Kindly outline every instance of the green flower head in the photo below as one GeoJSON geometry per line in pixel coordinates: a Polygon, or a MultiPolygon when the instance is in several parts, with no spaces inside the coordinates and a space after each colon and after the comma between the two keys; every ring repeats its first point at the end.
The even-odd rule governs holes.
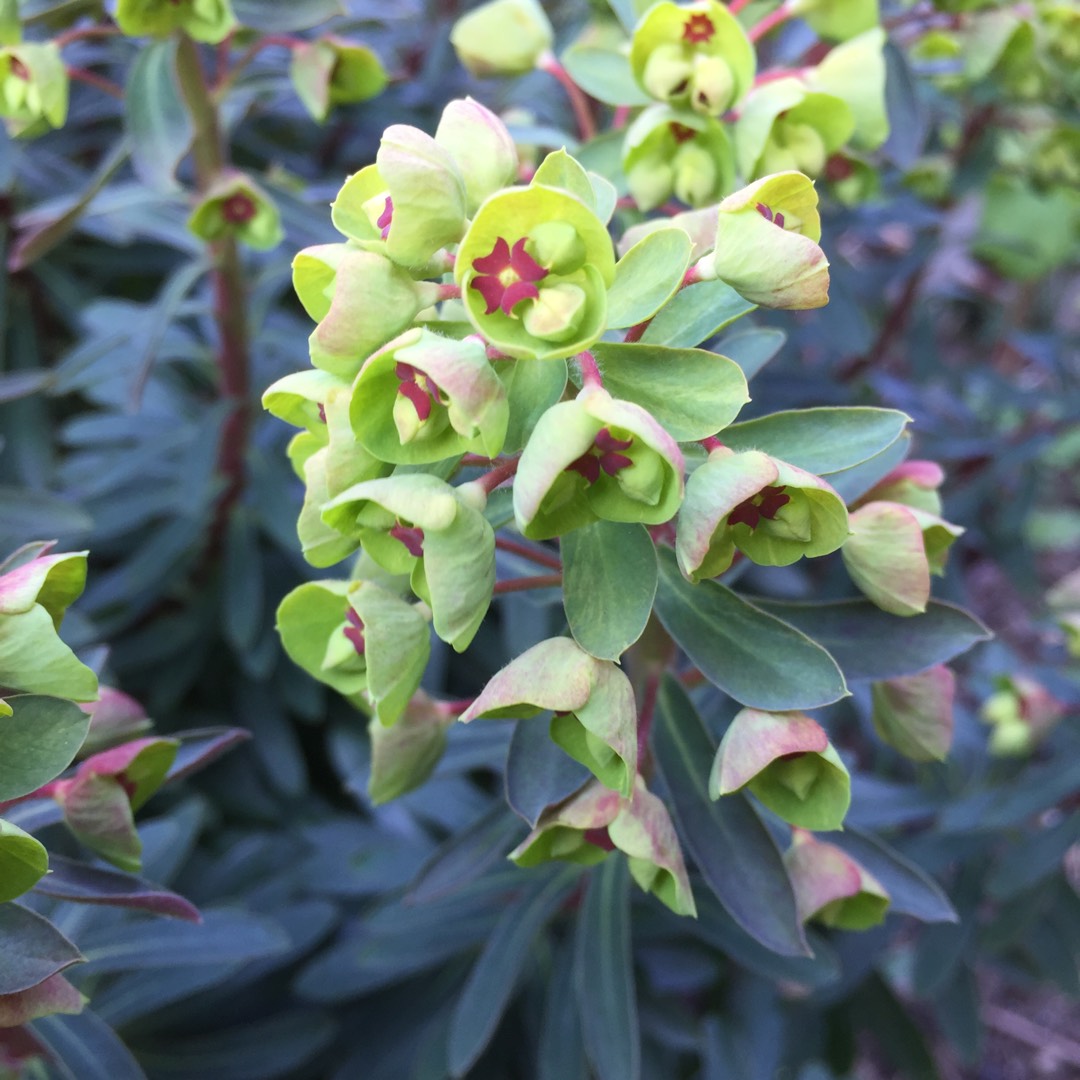
{"type": "Polygon", "coordinates": [[[518,156],[514,141],[504,121],[478,102],[469,97],[450,102],[444,109],[434,137],[436,142],[450,154],[457,166],[465,186],[468,214],[474,214],[484,200],[512,182],[517,176],[518,156]]]}
{"type": "Polygon", "coordinates": [[[753,47],[739,23],[726,7],[712,0],[699,0],[685,6],[663,0],[643,14],[634,32],[630,56],[631,67],[638,84],[654,98],[677,107],[686,107],[707,116],[719,116],[739,101],[752,85],[756,67],[756,55],[753,47]]]}
{"type": "Polygon", "coordinates": [[[798,915],[802,922],[813,920],[827,926],[847,930],[864,930],[883,922],[890,903],[889,895],[877,879],[837,846],[817,839],[810,833],[796,828],[793,833],[793,843],[783,859],[794,890],[798,915]]]}
{"type": "Polygon", "coordinates": [[[1066,714],[1066,706],[1041,684],[1026,675],[1015,674],[998,677],[995,681],[997,688],[983,703],[980,712],[980,719],[991,727],[989,750],[995,757],[1027,756],[1060,722],[1066,714]]]}
{"type": "Polygon", "coordinates": [[[333,107],[361,102],[377,96],[387,86],[388,76],[376,54],[363,45],[332,36],[324,36],[314,42],[297,45],[292,51],[289,72],[290,78],[301,102],[316,121],[323,122],[333,107]]]}
{"type": "Polygon", "coordinates": [[[623,167],[631,194],[642,211],[648,211],[666,202],[672,195],[693,207],[701,207],[717,201],[732,185],[734,177],[734,159],[730,142],[723,127],[709,117],[657,105],[645,109],[628,129],[623,150],[623,167]]]}
{"type": "Polygon", "coordinates": [[[805,714],[794,712],[777,713],[745,708],[734,717],[721,742],[709,780],[710,795],[714,800],[745,788],[789,824],[818,831],[840,829],[850,803],[850,776],[822,727],[805,714]]]}
{"type": "Polygon", "coordinates": [[[886,68],[884,54],[886,34],[879,26],[868,30],[832,49],[819,64],[805,75],[806,84],[811,90],[840,99],[848,106],[854,119],[854,129],[851,135],[852,145],[863,150],[877,149],[886,139],[890,131],[885,96],[886,68]]]}
{"type": "Polygon", "coordinates": [[[818,197],[812,182],[799,172],[785,172],[762,178],[724,199],[719,206],[714,253],[697,264],[699,278],[720,278],[751,302],[765,307],[798,310],[821,307],[828,303],[829,263],[819,245],[820,220],[817,208],[818,197]]]}
{"type": "Polygon", "coordinates": [[[351,412],[353,429],[361,443],[380,460],[396,463],[430,463],[470,451],[494,458],[503,448],[509,417],[506,389],[487,360],[485,345],[474,339],[454,340],[417,328],[407,332],[367,359],[354,385],[351,412]]]}
{"type": "Polygon", "coordinates": [[[597,520],[659,524],[673,518],[683,498],[683,456],[676,442],[647,411],[635,404],[615,399],[600,387],[586,386],[575,400],[558,403],[542,415],[522,454],[514,484],[514,511],[520,532],[537,539],[560,535],[597,520]]]}
{"type": "Polygon", "coordinates": [[[550,21],[538,0],[488,0],[457,20],[451,32],[450,39],[461,62],[472,75],[479,77],[521,75],[533,70],[553,44],[554,34],[550,21]]]}
{"type": "Polygon", "coordinates": [[[369,724],[369,736],[371,744],[371,770],[367,786],[368,796],[374,805],[381,805],[417,788],[429,778],[443,756],[447,739],[447,730],[454,722],[453,716],[449,715],[422,691],[416,691],[399,720],[389,727],[373,717],[369,724]]]}
{"type": "Polygon", "coordinates": [[[766,83],[752,91],[743,104],[735,130],[736,155],[741,172],[750,179],[792,170],[815,178],[822,174],[830,157],[848,141],[855,129],[855,120],[851,110],[845,102],[829,94],[810,91],[796,78],[783,78],[766,83]]]}
{"type": "Polygon", "coordinates": [[[420,683],[430,654],[429,622],[422,612],[399,596],[371,582],[322,581],[305,583],[288,594],[277,609],[277,629],[288,657],[315,679],[330,686],[358,707],[374,713],[380,724],[393,725],[402,716],[420,683]]]}
{"type": "Polygon", "coordinates": [[[955,695],[955,677],[945,665],[936,665],[923,672],[872,683],[872,723],[880,739],[913,761],[943,761],[949,752],[954,730],[953,708],[955,695]]]}
{"type": "Polygon", "coordinates": [[[152,35],[163,37],[181,29],[195,40],[209,44],[219,44],[238,25],[229,0],[119,0],[115,17],[122,32],[130,36],[152,35]]]}
{"type": "Polygon", "coordinates": [[[497,348],[516,358],[549,359],[569,357],[594,343],[606,329],[607,289],[614,281],[615,253],[605,225],[583,201],[562,190],[536,183],[528,188],[510,188],[489,197],[479,209],[461,244],[454,267],[467,315],[477,331],[497,348]]]}
{"type": "Polygon", "coordinates": [[[850,514],[851,535],[845,542],[841,553],[850,577],[859,589],[881,609],[897,615],[914,615],[924,612],[930,599],[931,575],[943,575],[949,547],[964,530],[925,510],[886,501],[873,501],[860,506],[850,514]]]}
{"type": "Polygon", "coordinates": [[[842,499],[819,477],[758,451],[733,452],[724,448],[713,450],[707,461],[691,474],[677,525],[676,552],[681,571],[692,581],[714,577],[730,567],[737,548],[754,562],[764,565],[789,565],[800,558],[825,555],[840,548],[848,536],[848,515],[842,499]]]}
{"type": "Polygon", "coordinates": [[[569,638],[553,638],[528,649],[496,674],[460,719],[466,723],[478,718],[528,718],[547,710],[554,712],[550,728],[551,738],[573,758],[588,767],[602,784],[627,796],[632,792],[637,769],[637,711],[630,680],[613,662],[593,658],[569,638]]]}
{"type": "Polygon", "coordinates": [[[30,138],[62,126],[67,118],[69,82],[67,72],[58,47],[51,43],[20,43],[0,48],[0,112],[10,135],[30,138]]]}
{"type": "Polygon", "coordinates": [[[269,195],[244,175],[235,174],[220,179],[201,199],[189,219],[188,228],[198,237],[207,241],[214,241],[230,236],[257,250],[271,250],[283,240],[283,234],[279,211],[269,195]]]}
{"type": "Polygon", "coordinates": [[[417,596],[431,606],[435,633],[459,652],[465,650],[487,613],[495,580],[494,532],[482,513],[483,497],[473,484],[455,488],[436,477],[420,473],[397,475],[358,483],[324,504],[322,521],[348,539],[352,547],[361,546],[373,560],[391,574],[409,575],[411,587],[417,596]]]}

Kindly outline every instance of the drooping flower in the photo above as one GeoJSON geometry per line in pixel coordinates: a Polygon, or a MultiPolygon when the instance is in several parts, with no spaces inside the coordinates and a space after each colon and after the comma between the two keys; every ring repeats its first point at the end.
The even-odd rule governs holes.
{"type": "Polygon", "coordinates": [[[450,39],[462,64],[475,76],[484,77],[522,75],[534,69],[542,57],[553,45],[554,31],[544,9],[537,0],[490,0],[471,10],[456,21],[451,32],[450,39]]]}
{"type": "Polygon", "coordinates": [[[378,95],[387,86],[388,76],[376,53],[361,44],[327,34],[313,42],[296,45],[291,52],[289,75],[298,97],[315,120],[322,123],[334,106],[365,101],[378,95]]]}
{"type": "Polygon", "coordinates": [[[119,0],[115,16],[118,25],[123,33],[130,36],[149,35],[163,37],[181,29],[195,40],[209,44],[219,44],[235,29],[237,22],[229,0],[119,0]]]}
{"type": "Polygon", "coordinates": [[[188,228],[202,240],[213,241],[230,235],[256,250],[268,250],[277,246],[283,237],[280,214],[275,204],[268,194],[247,177],[239,173],[221,177],[203,196],[188,220],[188,228]]]}
{"type": "Polygon", "coordinates": [[[30,138],[63,126],[67,116],[69,85],[68,75],[58,47],[53,42],[39,43],[17,43],[0,47],[0,113],[10,136],[30,138]]]}
{"type": "Polygon", "coordinates": [[[884,921],[890,901],[887,891],[872,874],[836,845],[818,840],[810,832],[794,829],[791,844],[783,859],[794,890],[798,915],[802,922],[813,920],[826,926],[849,930],[865,930],[884,921]]]}

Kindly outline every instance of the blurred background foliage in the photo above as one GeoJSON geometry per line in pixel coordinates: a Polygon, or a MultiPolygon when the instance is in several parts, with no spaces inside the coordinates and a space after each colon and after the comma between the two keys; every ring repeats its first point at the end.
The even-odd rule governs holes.
{"type": "MultiPolygon", "coordinates": [[[[751,387],[770,408],[880,403],[914,417],[914,455],[944,465],[946,515],[966,528],[939,596],[974,609],[997,636],[960,662],[954,750],[946,765],[914,765],[880,744],[868,752],[869,701],[858,695],[833,709],[837,743],[858,756],[851,825],[887,835],[898,852],[943,883],[949,902],[913,873],[898,911],[959,920],[918,928],[899,913],[871,934],[828,933],[811,961],[777,957],[753,943],[701,889],[701,918],[678,921],[646,896],[628,897],[618,864],[604,865],[583,895],[557,870],[518,871],[502,859],[526,828],[504,805],[502,776],[514,725],[503,721],[456,730],[431,783],[378,809],[367,801],[368,740],[358,716],[285,659],[272,622],[280,598],[314,571],[301,560],[294,528],[302,493],[283,452],[290,431],[258,409],[260,391],[304,362],[309,322],[290,291],[290,259],[297,248],[336,239],[325,208],[346,175],[372,160],[385,125],[404,121],[430,131],[445,101],[469,92],[511,119],[522,144],[575,146],[567,99],[548,74],[482,85],[464,75],[447,38],[465,3],[419,0],[332,0],[234,0],[241,21],[267,33],[333,32],[374,49],[392,78],[383,95],[314,123],[289,84],[286,47],[262,49],[238,76],[222,108],[231,155],[278,203],[286,237],[273,251],[244,254],[251,373],[227,394],[217,369],[218,330],[203,244],[188,232],[187,124],[160,47],[112,36],[66,47],[66,61],[127,87],[127,101],[75,81],[67,126],[31,141],[0,141],[0,231],[9,271],[0,294],[0,553],[44,536],[91,550],[89,586],[65,624],[65,637],[103,676],[143,702],[160,732],[239,724],[255,738],[187,786],[157,798],[142,828],[145,876],[181,892],[205,912],[202,927],[34,898],[91,961],[70,974],[93,1002],[83,1015],[38,1021],[36,1035],[57,1056],[49,1075],[127,1079],[314,1077],[435,1080],[448,1075],[549,1080],[601,1077],[824,1080],[857,1075],[936,1077],[1079,1075],[1075,999],[1080,993],[1080,666],[1060,625],[1046,592],[1077,565],[1080,539],[1080,278],[1076,268],[1077,89],[1051,79],[1018,88],[996,71],[963,77],[962,3],[888,8],[890,140],[877,158],[878,195],[854,206],[827,199],[822,231],[832,266],[832,303],[820,312],[753,316],[786,332],[788,341],[751,387]],[[1051,717],[1015,756],[991,755],[980,710],[995,693],[1027,723],[1051,717]],[[219,450],[238,395],[245,422],[241,468],[219,450]],[[1066,149],[1039,157],[1049,131],[1066,149]],[[970,1073],[982,1056],[1000,1071],[970,1073]],[[1008,1072],[1010,1053],[1030,1071],[1008,1072]]],[[[561,627],[558,597],[499,597],[495,624],[463,658],[437,651],[425,685],[450,695],[473,695],[497,666],[561,627]]],[[[803,564],[746,581],[782,599],[846,586],[842,574],[803,564]]],[[[31,35],[48,36],[98,4],[33,0],[20,5],[31,35]]],[[[544,3],[565,46],[603,3],[544,3]]],[[[791,63],[814,40],[793,24],[771,44],[774,63],[791,63]]],[[[1039,49],[1077,48],[1075,23],[1039,49]]],[[[726,707],[703,692],[696,701],[708,716],[726,707]]]]}

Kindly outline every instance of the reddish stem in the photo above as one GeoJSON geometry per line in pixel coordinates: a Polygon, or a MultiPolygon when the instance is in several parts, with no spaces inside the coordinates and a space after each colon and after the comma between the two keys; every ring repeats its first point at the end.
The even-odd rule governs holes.
{"type": "Polygon", "coordinates": [[[563,579],[561,572],[548,575],[538,575],[496,582],[493,591],[494,595],[498,595],[561,586],[563,579]]]}
{"type": "Polygon", "coordinates": [[[576,356],[580,367],[584,386],[603,387],[603,381],[599,368],[593,354],[589,351],[583,351],[576,356]]]}
{"type": "Polygon", "coordinates": [[[459,299],[462,295],[460,286],[452,283],[439,284],[438,300],[443,301],[453,299],[459,299]]]}
{"type": "Polygon", "coordinates": [[[725,448],[725,444],[716,436],[710,436],[699,441],[701,446],[711,453],[713,450],[725,448]]]}
{"type": "Polygon", "coordinates": [[[643,760],[648,752],[648,745],[661,677],[661,673],[658,669],[648,675],[644,684],[643,697],[638,720],[638,755],[639,761],[643,760]]]}
{"type": "Polygon", "coordinates": [[[552,53],[546,53],[538,59],[537,68],[556,78],[565,89],[574,113],[581,139],[585,142],[595,137],[597,133],[596,125],[588,98],[573,80],[563,66],[552,53]]]}
{"type": "Polygon", "coordinates": [[[507,537],[497,536],[495,542],[498,549],[523,557],[539,565],[548,567],[553,570],[562,572],[562,561],[555,555],[537,548],[524,544],[507,537]]]}
{"type": "Polygon", "coordinates": [[[462,467],[476,467],[491,468],[493,464],[493,459],[475,454],[464,454],[459,462],[462,467]]]}
{"type": "Polygon", "coordinates": [[[514,457],[504,461],[489,472],[478,478],[476,482],[482,486],[485,492],[489,494],[507,480],[513,477],[517,471],[520,457],[514,457]]]}
{"type": "MultiPolygon", "coordinates": [[[[634,343],[640,340],[651,323],[652,317],[629,328],[624,337],[624,343],[634,343]]],[[[696,265],[691,265],[684,274],[680,289],[696,283],[700,280],[696,265]]]]}
{"type": "Polygon", "coordinates": [[[120,86],[108,79],[84,68],[67,66],[67,74],[69,79],[92,86],[119,100],[124,100],[124,91],[120,86]]]}
{"type": "Polygon", "coordinates": [[[53,43],[59,48],[63,48],[68,45],[80,41],[96,38],[118,36],[121,32],[117,26],[92,26],[90,27],[70,29],[53,38],[53,43]]]}
{"type": "Polygon", "coordinates": [[[625,127],[629,119],[631,112],[631,107],[623,105],[616,108],[613,115],[612,126],[613,130],[620,130],[625,127]]]}
{"type": "Polygon", "coordinates": [[[289,35],[266,35],[253,43],[240,57],[233,68],[222,78],[218,80],[215,90],[220,90],[235,79],[254,59],[261,51],[267,48],[277,46],[291,50],[310,44],[302,38],[289,35]]]}
{"type": "Polygon", "coordinates": [[[763,18],[756,24],[747,30],[747,36],[751,42],[756,42],[768,33],[793,17],[794,13],[785,3],[763,18]]]}
{"type": "Polygon", "coordinates": [[[750,4],[751,0],[732,0],[728,5],[728,9],[731,14],[734,15],[750,4]]]}

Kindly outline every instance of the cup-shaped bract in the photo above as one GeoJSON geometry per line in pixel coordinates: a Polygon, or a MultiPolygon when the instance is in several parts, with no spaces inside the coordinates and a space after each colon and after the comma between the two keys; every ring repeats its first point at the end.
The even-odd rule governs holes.
{"type": "Polygon", "coordinates": [[[560,535],[597,520],[659,524],[673,518],[682,500],[684,463],[678,444],[646,410],[631,402],[617,400],[600,387],[586,386],[575,400],[558,403],[542,414],[521,456],[513,490],[515,518],[520,531],[529,538],[542,539],[560,535]]]}
{"type": "Polygon", "coordinates": [[[955,676],[945,665],[937,665],[922,672],[872,683],[872,723],[879,737],[911,760],[922,762],[945,760],[951,746],[954,727],[953,707],[955,694],[955,676]]]}
{"type": "Polygon", "coordinates": [[[518,154],[512,137],[504,122],[487,108],[470,97],[449,102],[444,109],[434,136],[435,141],[448,152],[458,167],[466,191],[466,212],[472,216],[486,199],[514,181],[518,171],[518,154]]]}
{"type": "Polygon", "coordinates": [[[677,525],[676,554],[684,576],[693,581],[715,576],[730,567],[736,548],[761,565],[788,565],[803,557],[818,557],[838,550],[848,537],[848,515],[842,499],[823,479],[759,451],[734,452],[720,447],[691,475],[677,525]]]}
{"type": "Polygon", "coordinates": [[[126,871],[135,872],[140,869],[142,845],[134,824],[133,815],[163,783],[175,759],[179,744],[176,740],[151,737],[132,741],[92,756],[81,763],[73,777],[52,782],[52,793],[63,809],[66,823],[76,837],[103,858],[126,871]]]}
{"type": "Polygon", "coordinates": [[[980,718],[991,727],[989,750],[995,756],[1026,756],[1057,726],[1066,713],[1066,706],[1040,683],[1023,674],[998,677],[995,681],[997,689],[984,702],[980,711],[980,718]]]}
{"type": "Polygon", "coordinates": [[[837,41],[843,41],[876,27],[879,21],[879,9],[878,0],[789,0],[789,6],[796,15],[808,23],[819,36],[837,41]]]}
{"type": "Polygon", "coordinates": [[[871,502],[880,501],[897,503],[935,515],[941,515],[942,505],[939,490],[945,479],[944,472],[938,463],[927,460],[913,459],[902,463],[891,471],[868,491],[852,504],[852,510],[871,502]]]}
{"type": "Polygon", "coordinates": [[[68,112],[69,79],[59,48],[53,42],[37,43],[20,42],[0,48],[0,114],[10,135],[30,138],[64,125],[68,112]]]}
{"type": "Polygon", "coordinates": [[[677,914],[696,917],[696,908],[683,857],[673,822],[663,801],[647,790],[644,779],[638,774],[631,799],[608,826],[607,833],[612,844],[626,855],[632,877],[644,891],[653,893],[669,908],[677,914]]]}
{"type": "Polygon", "coordinates": [[[734,174],[734,159],[730,141],[722,125],[711,118],[661,105],[646,108],[628,128],[623,149],[623,167],[630,192],[640,210],[647,211],[659,206],[673,196],[692,207],[701,207],[717,201],[732,185],[734,174]]]}
{"type": "Polygon", "coordinates": [[[793,833],[793,843],[784,856],[785,865],[795,894],[796,906],[800,922],[813,920],[826,926],[847,930],[864,930],[883,922],[890,903],[888,892],[873,875],[837,846],[817,839],[810,833],[797,829],[793,833]]]}
{"type": "Polygon", "coordinates": [[[873,150],[883,144],[890,133],[885,97],[885,83],[886,71],[884,54],[885,30],[875,27],[833,48],[817,66],[805,75],[806,84],[812,89],[840,99],[848,105],[854,118],[854,131],[851,137],[852,145],[865,150],[873,150]]]}
{"type": "Polygon", "coordinates": [[[438,764],[445,750],[448,728],[455,721],[422,691],[417,691],[398,720],[389,728],[373,717],[368,728],[371,745],[371,768],[367,789],[368,796],[375,806],[397,798],[418,787],[427,780],[438,764]]]}
{"type": "Polygon", "coordinates": [[[267,193],[246,176],[234,173],[222,177],[203,194],[189,218],[188,227],[194,235],[210,243],[230,236],[257,250],[270,250],[280,243],[284,235],[278,208],[267,193]]]}
{"type": "Polygon", "coordinates": [[[930,599],[931,575],[943,575],[948,548],[964,530],[927,511],[891,502],[876,501],[862,505],[850,514],[851,536],[846,540],[842,549],[843,560],[852,580],[862,592],[880,608],[893,614],[909,616],[924,612],[930,599]]]}
{"type": "Polygon", "coordinates": [[[794,171],[815,178],[822,174],[830,157],[848,142],[855,129],[855,119],[851,109],[842,99],[827,93],[814,92],[797,78],[782,78],[765,83],[753,90],[743,103],[735,129],[736,156],[741,173],[751,180],[768,174],[794,171]]]}
{"type": "Polygon", "coordinates": [[[489,0],[470,11],[455,22],[450,38],[460,61],[472,75],[479,77],[509,76],[525,74],[534,69],[553,44],[554,30],[539,0],[489,0]]]}
{"type": "Polygon", "coordinates": [[[730,285],[747,300],[765,307],[796,310],[818,308],[828,303],[829,263],[818,243],[820,236],[820,220],[817,208],[818,197],[811,180],[799,172],[783,172],[760,179],[721,201],[719,208],[714,252],[697,264],[699,278],[718,278],[730,285]]]}
{"type": "Polygon", "coordinates": [[[354,385],[350,421],[358,439],[373,455],[386,462],[415,464],[435,462],[470,451],[493,459],[503,448],[509,416],[506,388],[489,363],[484,345],[475,339],[451,339],[414,327],[368,358],[354,385]]]}
{"type": "Polygon", "coordinates": [[[739,23],[726,7],[712,0],[700,0],[684,5],[662,0],[647,10],[635,29],[631,45],[630,62],[634,78],[648,94],[662,102],[711,116],[719,116],[739,101],[752,85],[756,68],[756,55],[753,47],[739,23]]]}
{"type": "MultiPolygon", "coordinates": [[[[34,552],[24,548],[4,564],[9,568],[0,575],[0,686],[6,690],[54,695],[82,702],[94,701],[98,695],[97,677],[60,638],[57,632],[65,610],[81,593],[85,583],[87,552],[50,555],[46,546],[34,552]]],[[[3,715],[10,715],[10,706],[0,706],[3,715]]]]}
{"type": "Polygon", "coordinates": [[[477,504],[484,505],[474,484],[455,488],[434,476],[416,473],[396,475],[358,483],[329,501],[323,508],[323,520],[364,551],[390,574],[409,574],[412,590],[432,608],[434,631],[459,653],[468,646],[487,612],[495,580],[494,533],[477,504]]]}
{"type": "Polygon", "coordinates": [[[130,36],[167,36],[180,29],[197,41],[209,44],[217,44],[224,40],[238,25],[229,0],[118,0],[115,16],[118,26],[123,33],[130,36]]]}
{"type": "Polygon", "coordinates": [[[554,713],[550,727],[552,739],[577,761],[589,768],[601,783],[629,797],[637,771],[637,713],[633,690],[627,676],[612,662],[593,658],[570,638],[552,638],[533,646],[496,673],[460,719],[466,723],[478,718],[531,717],[548,709],[554,713]]]}
{"type": "Polygon", "coordinates": [[[361,44],[333,36],[324,36],[315,41],[298,44],[291,51],[289,75],[300,101],[316,121],[323,122],[334,106],[361,102],[377,96],[387,86],[388,76],[376,53],[361,44]]]}
{"type": "Polygon", "coordinates": [[[771,712],[745,707],[736,714],[723,737],[710,773],[709,792],[714,800],[746,788],[785,821],[802,828],[823,831],[841,829],[850,803],[850,776],[823,728],[809,716],[798,712],[771,712]]]}
{"type": "Polygon", "coordinates": [[[519,866],[530,867],[552,860],[568,861],[584,865],[592,865],[600,862],[615,848],[606,831],[628,801],[617,792],[595,780],[590,781],[562,802],[543,811],[534,830],[507,856],[519,866]]]}
{"type": "Polygon", "coordinates": [[[152,722],[139,702],[125,693],[109,686],[99,686],[99,699],[95,702],[81,704],[80,708],[91,717],[87,736],[79,752],[80,756],[88,756],[110,748],[145,732],[152,727],[152,722]]]}
{"type": "Polygon", "coordinates": [[[569,357],[593,344],[606,329],[607,290],[614,281],[615,259],[613,246],[605,225],[588,205],[568,192],[535,183],[527,188],[510,188],[491,196],[481,205],[460,246],[455,265],[455,275],[468,318],[479,333],[501,351],[518,359],[551,359],[569,357]]]}
{"type": "Polygon", "coordinates": [[[330,581],[308,582],[291,591],[278,606],[277,629],[288,657],[309,674],[339,692],[357,707],[374,712],[380,724],[391,725],[401,717],[421,681],[430,652],[430,637],[427,619],[413,604],[369,581],[330,581]]]}
{"type": "Polygon", "coordinates": [[[309,339],[309,352],[314,366],[344,379],[353,379],[368,356],[410,327],[417,314],[436,300],[439,286],[414,280],[405,269],[378,252],[364,250],[350,244],[329,244],[304,249],[293,260],[293,286],[306,311],[318,324],[309,339]]]}

